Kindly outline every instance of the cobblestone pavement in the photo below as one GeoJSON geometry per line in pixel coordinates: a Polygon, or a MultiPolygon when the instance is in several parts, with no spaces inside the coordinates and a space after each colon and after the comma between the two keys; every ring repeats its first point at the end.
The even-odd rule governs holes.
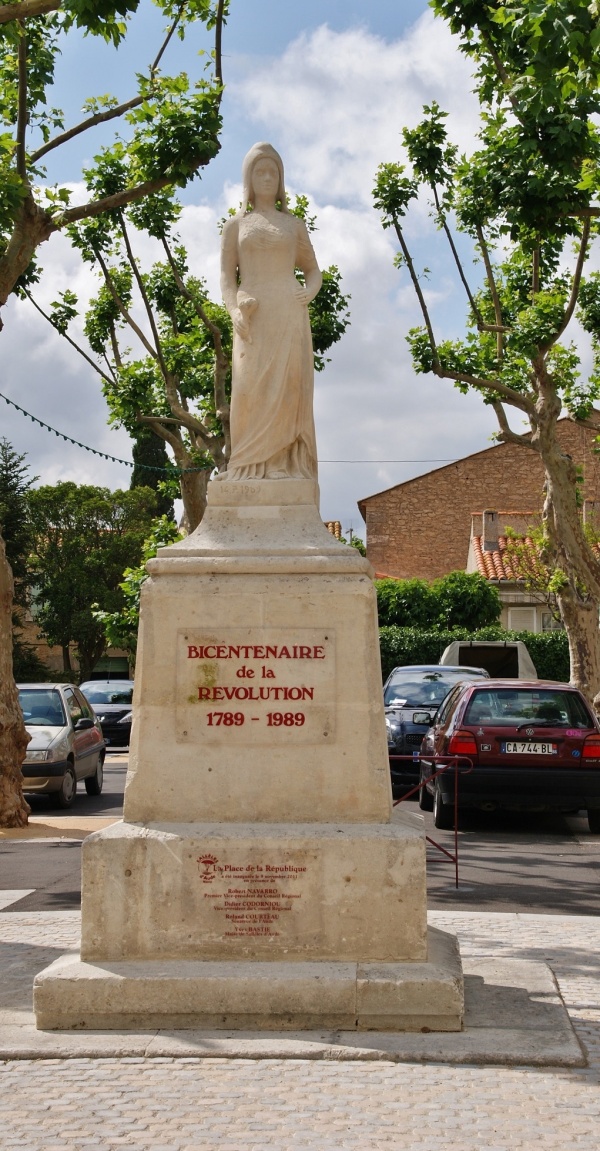
{"type": "MultiPolygon", "coordinates": [[[[600,1141],[600,919],[579,917],[433,912],[431,923],[458,931],[463,954],[542,959],[551,965],[577,1034],[588,1052],[589,1066],[579,1069],[542,1069],[293,1060],[130,1058],[12,1061],[0,1064],[0,1140],[2,1147],[38,1151],[290,1151],[296,1149],[420,1151],[506,1151],[514,1149],[553,1151],[597,1151],[600,1141]]],[[[0,915],[0,938],[4,955],[0,993],[5,1008],[29,1008],[30,979],[12,982],[19,967],[44,966],[60,951],[76,944],[80,917],[74,912],[0,915]],[[13,983],[12,999],[6,1001],[8,983],[13,983]]]]}

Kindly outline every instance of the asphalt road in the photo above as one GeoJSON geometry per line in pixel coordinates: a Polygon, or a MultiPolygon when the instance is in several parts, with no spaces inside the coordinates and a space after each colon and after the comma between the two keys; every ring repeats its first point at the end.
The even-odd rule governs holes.
{"type": "Polygon", "coordinates": [[[128,758],[126,753],[113,753],[106,757],[103,792],[97,797],[87,795],[84,784],[80,782],[74,804],[66,811],[60,811],[54,806],[50,797],[31,795],[27,796],[32,816],[40,820],[59,816],[62,820],[71,822],[77,838],[68,838],[68,830],[61,828],[60,835],[67,838],[22,839],[16,840],[0,839],[0,890],[32,890],[31,894],[4,909],[8,913],[14,911],[75,910],[80,907],[81,837],[78,829],[82,819],[89,816],[121,818],[128,758]]]}
{"type": "MultiPolygon", "coordinates": [[[[575,816],[464,812],[458,837],[459,857],[459,888],[455,887],[455,866],[430,844],[427,851],[428,907],[435,909],[586,915],[600,915],[600,837],[589,834],[585,814],[575,816]]],[[[126,754],[113,753],[106,761],[104,790],[100,797],[88,797],[82,785],[71,810],[59,813],[45,797],[31,797],[32,814],[40,819],[59,814],[75,829],[73,839],[0,840],[0,890],[29,890],[33,892],[1,912],[77,909],[80,905],[81,819],[87,816],[120,817],[127,761],[126,754]]],[[[451,852],[454,848],[454,833],[435,830],[431,814],[425,814],[427,835],[451,852]]],[[[408,800],[407,810],[418,812],[416,804],[408,800]]],[[[69,835],[63,823],[60,834],[69,835]]]]}

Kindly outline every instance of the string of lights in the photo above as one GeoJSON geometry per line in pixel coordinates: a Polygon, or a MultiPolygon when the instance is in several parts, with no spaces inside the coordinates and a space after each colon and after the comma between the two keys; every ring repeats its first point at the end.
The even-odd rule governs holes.
{"type": "Polygon", "coordinates": [[[65,441],[104,459],[132,468],[136,466],[143,469],[155,472],[185,474],[192,472],[199,472],[207,469],[200,467],[190,468],[181,468],[174,464],[166,468],[157,466],[143,464],[118,458],[82,443],[49,425],[32,414],[1,393],[0,398],[36,424],[65,441]]]}
{"type": "MultiPolygon", "coordinates": [[[[142,469],[155,472],[185,474],[207,470],[203,467],[189,468],[181,468],[173,464],[167,468],[139,463],[122,459],[93,448],[71,437],[49,425],[23,408],[11,399],[0,393],[0,398],[36,424],[65,441],[106,460],[130,467],[136,466],[142,469]]],[[[363,464],[379,465],[384,464],[448,463],[455,462],[455,457],[451,458],[407,459],[388,459],[384,460],[364,459],[320,460],[319,464],[342,464],[346,465],[363,464]]]]}

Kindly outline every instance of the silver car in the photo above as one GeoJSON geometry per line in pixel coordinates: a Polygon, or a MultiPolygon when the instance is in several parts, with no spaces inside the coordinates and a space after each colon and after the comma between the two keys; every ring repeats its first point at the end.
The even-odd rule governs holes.
{"type": "Polygon", "coordinates": [[[71,684],[37,683],[18,685],[19,699],[26,728],[31,737],[22,767],[24,792],[53,794],[57,807],[69,808],[75,797],[79,780],[84,780],[87,795],[98,795],[102,792],[105,745],[100,724],[91,706],[78,688],[71,684]]]}

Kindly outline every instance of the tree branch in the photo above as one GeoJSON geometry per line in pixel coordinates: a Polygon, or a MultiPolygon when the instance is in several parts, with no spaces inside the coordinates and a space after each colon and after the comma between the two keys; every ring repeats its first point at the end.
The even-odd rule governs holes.
{"type": "Polygon", "coordinates": [[[543,354],[556,343],[567,327],[574,313],[576,307],[588,246],[591,227],[591,221],[588,217],[584,222],[579,253],[571,287],[570,298],[561,323],[555,335],[539,347],[543,354]]]}
{"type": "Polygon", "coordinates": [[[111,383],[113,382],[109,376],[99,367],[78,343],[71,338],[66,331],[62,331],[56,325],[49,314],[45,312],[35,299],[27,288],[23,288],[24,293],[34,307],[87,362],[106,382],[111,383]]]}
{"type": "Polygon", "coordinates": [[[146,350],[154,360],[158,360],[157,352],[152,346],[143,332],[137,324],[124,304],[114,285],[108,268],[100,251],[96,250],[94,254],[101,268],[105,281],[107,287],[123,318],[136,334],[146,350]]]}
{"type": "Polygon", "coordinates": [[[185,448],[180,437],[175,435],[162,425],[166,423],[173,423],[178,422],[167,419],[163,419],[155,416],[148,416],[138,413],[136,416],[136,421],[149,427],[172,447],[177,461],[180,465],[186,455],[185,448]]]}
{"type": "Polygon", "coordinates": [[[50,151],[98,124],[119,117],[129,110],[142,104],[145,97],[139,96],[113,108],[95,114],[50,140],[31,155],[30,160],[35,163],[50,151]]]}
{"type": "MultiPolygon", "coordinates": [[[[112,319],[109,323],[109,332],[114,360],[117,369],[120,369],[122,365],[122,361],[120,353],[115,325],[112,319]]],[[[108,359],[105,355],[106,362],[108,363],[108,359]]]]}
{"type": "Polygon", "coordinates": [[[518,408],[530,417],[534,417],[536,412],[535,403],[529,397],[517,392],[499,380],[488,380],[479,378],[464,372],[458,372],[443,368],[439,363],[431,370],[441,378],[451,379],[469,384],[477,389],[482,391],[495,393],[511,406],[518,408]]]}
{"type": "Polygon", "coordinates": [[[496,322],[495,329],[497,333],[497,356],[499,364],[501,363],[503,354],[503,332],[507,331],[503,324],[502,309],[488,248],[481,225],[477,225],[477,231],[478,241],[484,263],[488,285],[492,299],[496,322]]]}
{"type": "Polygon", "coordinates": [[[540,289],[540,249],[538,244],[533,250],[532,263],[532,299],[534,300],[540,289]]]}
{"type": "Polygon", "coordinates": [[[27,37],[25,27],[21,22],[19,30],[18,59],[18,101],[16,147],[16,167],[18,175],[25,181],[27,180],[26,149],[25,144],[28,118],[27,101],[27,37]]]}
{"type": "Polygon", "coordinates": [[[215,75],[218,82],[222,87],[223,82],[222,65],[222,32],[224,20],[224,14],[225,0],[219,0],[217,8],[215,34],[215,75]]]}
{"type": "Polygon", "coordinates": [[[434,372],[439,366],[439,360],[437,348],[430,317],[423,293],[417,276],[414,268],[414,264],[406,243],[397,217],[393,217],[394,226],[413,285],[416,294],[420,304],[421,310],[428,334],[434,362],[434,372]]]}
{"type": "MultiPolygon", "coordinates": [[[[65,211],[56,226],[59,228],[83,219],[92,218],[106,211],[120,208],[173,184],[173,178],[168,176],[161,176],[122,191],[65,211]]],[[[194,166],[194,170],[206,164],[208,160],[198,159],[194,166]]]]}
{"type": "Polygon", "coordinates": [[[215,363],[214,384],[215,406],[216,413],[223,425],[226,451],[229,455],[229,417],[230,407],[226,397],[225,385],[227,375],[230,365],[229,360],[223,348],[222,334],[217,324],[212,321],[200,303],[190,292],[182,278],[167,240],[163,236],[162,241],[173,276],[180,292],[193,306],[199,318],[211,335],[215,351],[215,363]]]}
{"type": "Polygon", "coordinates": [[[515,432],[510,428],[507,417],[502,404],[498,401],[494,401],[492,405],[498,420],[500,431],[500,437],[503,442],[509,442],[530,448],[535,451],[539,450],[533,444],[530,436],[519,434],[515,432]]]}
{"type": "Polygon", "coordinates": [[[4,5],[0,5],[0,24],[4,24],[16,20],[24,20],[30,17],[48,14],[53,11],[57,11],[61,6],[61,0],[19,0],[21,1],[4,5]]]}
{"type": "Polygon", "coordinates": [[[158,52],[156,57],[149,70],[152,79],[158,68],[161,59],[176,29],[181,17],[182,12],[186,5],[187,0],[182,0],[177,13],[158,52]]]}
{"type": "Polygon", "coordinates": [[[471,308],[479,326],[483,326],[483,319],[472,293],[465,275],[452,235],[442,211],[436,186],[433,184],[430,184],[433,194],[437,212],[451,249],[454,260],[461,280],[465,289],[471,308]]]}
{"type": "MultiPolygon", "coordinates": [[[[144,103],[145,96],[138,96],[113,108],[97,113],[69,129],[46,143],[31,156],[31,162],[35,163],[50,151],[100,123],[122,116],[128,111],[144,103]]],[[[153,63],[149,67],[150,80],[153,79],[161,59],[176,29],[182,12],[188,0],[182,0],[179,11],[168,32],[153,63]]]]}
{"type": "Polygon", "coordinates": [[[146,312],[155,344],[157,359],[165,381],[169,373],[164,358],[160,338],[153,311],[150,304],[143,280],[138,267],[131,245],[123,213],[119,211],[119,220],[126,251],[146,312]]]}
{"type": "Polygon", "coordinates": [[[510,77],[489,35],[480,29],[480,35],[491,57],[508,99],[519,122],[523,123],[518,102],[515,98],[511,90],[512,84],[510,77]]]}

